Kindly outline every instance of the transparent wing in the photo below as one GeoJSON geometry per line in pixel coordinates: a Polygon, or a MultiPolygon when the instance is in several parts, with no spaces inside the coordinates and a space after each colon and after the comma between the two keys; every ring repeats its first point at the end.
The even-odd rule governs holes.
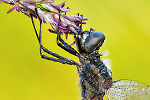
{"type": "Polygon", "coordinates": [[[120,81],[115,81],[112,83],[112,87],[107,90],[106,93],[108,99],[111,100],[150,100],[150,88],[149,86],[135,81],[127,80],[118,80],[120,81]]]}

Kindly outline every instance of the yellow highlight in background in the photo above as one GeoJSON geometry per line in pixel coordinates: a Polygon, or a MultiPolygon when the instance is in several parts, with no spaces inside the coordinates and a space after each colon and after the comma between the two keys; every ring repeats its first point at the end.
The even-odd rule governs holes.
{"type": "MultiPolygon", "coordinates": [[[[40,57],[39,49],[39,45],[34,32],[31,22],[30,18],[21,13],[14,11],[7,15],[6,12],[14,6],[9,5],[2,3],[4,4],[0,4],[0,45],[1,49],[0,50],[0,100],[76,100],[81,99],[80,96],[81,95],[78,87],[75,82],[79,81],[78,79],[78,75],[76,71],[76,66],[71,66],[53,62],[45,60],[40,57]]],[[[78,13],[83,14],[83,16],[90,19],[86,25],[82,25],[84,30],[88,30],[92,27],[97,31],[103,32],[106,36],[106,40],[100,51],[107,50],[111,53],[108,57],[102,57],[106,59],[109,58],[111,61],[111,68],[113,76],[113,80],[128,79],[134,80],[140,82],[150,85],[150,50],[149,46],[150,42],[150,0],[67,0],[66,7],[70,7],[72,11],[67,14],[74,14],[78,13]]],[[[42,26],[43,40],[43,44],[48,48],[53,51],[66,57],[73,60],[78,61],[78,58],[71,55],[60,49],[56,44],[56,35],[48,32],[49,25],[47,24],[42,26]]],[[[70,35],[67,42],[71,43],[73,38],[70,35]]],[[[63,2],[62,0],[57,0],[56,3],[63,2]]],[[[35,25],[39,26],[38,20],[35,25]]]]}

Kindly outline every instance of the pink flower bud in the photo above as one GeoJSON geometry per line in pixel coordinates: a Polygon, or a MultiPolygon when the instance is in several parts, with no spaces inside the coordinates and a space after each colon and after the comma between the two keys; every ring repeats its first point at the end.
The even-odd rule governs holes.
{"type": "Polygon", "coordinates": [[[58,10],[49,4],[50,5],[46,4],[41,4],[42,7],[51,12],[58,13],[59,13],[58,10]]]}
{"type": "Polygon", "coordinates": [[[14,10],[15,8],[16,10],[16,11],[20,12],[20,10],[18,6],[14,6],[14,7],[10,9],[7,13],[8,14],[14,10]]]}
{"type": "MultiPolygon", "coordinates": [[[[37,12],[39,17],[44,23],[49,22],[52,28],[53,29],[47,29],[52,33],[56,33],[57,31],[58,25],[59,23],[59,31],[64,34],[65,34],[67,40],[68,34],[78,34],[79,26],[79,24],[81,24],[82,17],[80,16],[66,15],[65,16],[66,12],[71,11],[70,9],[64,8],[65,4],[65,2],[59,3],[56,5],[50,3],[55,2],[54,0],[0,0],[1,1],[5,3],[12,4],[10,5],[15,5],[14,7],[10,9],[7,13],[9,13],[16,9],[16,11],[20,12],[20,11],[26,15],[30,17],[31,17],[31,15],[36,18],[37,18],[37,15],[35,11],[35,8],[37,8],[37,12]],[[60,14],[60,18],[59,20],[59,16],[60,14]]],[[[83,17],[83,21],[85,20],[89,20],[87,18],[83,17]]],[[[82,24],[85,24],[85,22],[82,22],[82,24]]]]}
{"type": "Polygon", "coordinates": [[[59,8],[63,8],[65,6],[65,2],[67,1],[60,3],[59,3],[56,5],[61,7],[59,8]]]}
{"type": "Polygon", "coordinates": [[[43,12],[40,8],[37,8],[37,11],[39,16],[41,20],[45,23],[47,22],[43,12]]]}

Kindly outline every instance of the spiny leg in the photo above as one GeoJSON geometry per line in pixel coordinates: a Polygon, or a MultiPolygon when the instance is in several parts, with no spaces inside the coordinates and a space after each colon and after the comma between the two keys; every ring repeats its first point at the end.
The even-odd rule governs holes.
{"type": "MultiPolygon", "coordinates": [[[[41,57],[45,59],[50,60],[57,62],[63,63],[63,64],[76,65],[77,63],[72,60],[68,60],[68,59],[63,57],[63,58],[62,57],[62,55],[61,58],[63,59],[55,59],[56,58],[49,57],[45,55],[43,55],[41,49],[42,51],[41,47],[42,49],[41,36],[41,30],[42,20],[38,19],[40,20],[40,31],[39,35],[40,49],[40,53],[41,57]]],[[[56,56],[58,57],[59,56],[60,57],[59,55],[56,56]]],[[[51,51],[51,53],[52,53],[52,52],[51,51]]]]}
{"type": "MultiPolygon", "coordinates": [[[[63,57],[57,54],[52,52],[53,51],[50,51],[44,47],[42,45],[41,40],[39,40],[41,37],[41,26],[42,22],[41,24],[42,21],[39,16],[37,10],[37,8],[35,8],[35,12],[40,22],[40,36],[38,38],[40,45],[44,52],[48,52],[47,53],[52,55],[60,59],[70,60],[68,59],[63,57]]],[[[33,24],[37,37],[38,35],[33,21],[33,17],[32,20],[33,24]]],[[[71,61],[72,61],[72,60],[71,59],[71,61]]]]}
{"type": "Polygon", "coordinates": [[[74,55],[79,57],[79,53],[73,48],[69,45],[61,38],[60,34],[61,34],[59,30],[60,22],[61,21],[60,16],[61,15],[59,11],[59,21],[57,29],[57,45],[66,51],[74,55]]]}
{"type": "MultiPolygon", "coordinates": [[[[50,51],[44,47],[43,46],[41,42],[41,29],[42,21],[39,17],[38,15],[37,15],[39,19],[40,23],[40,32],[38,37],[38,34],[35,27],[32,15],[30,13],[32,23],[36,34],[38,40],[40,45],[40,53],[41,57],[45,59],[50,60],[57,62],[63,63],[64,64],[75,65],[79,65],[79,64],[72,60],[70,60],[61,56],[57,54],[52,52],[53,51],[50,51]],[[47,52],[47,53],[52,55],[53,56],[58,58],[58,59],[46,56],[47,55],[43,55],[41,50],[45,51],[43,52],[47,52]]],[[[37,12],[37,9],[34,10],[37,12]]]]}
{"type": "Polygon", "coordinates": [[[81,21],[80,28],[78,32],[78,37],[81,32],[82,28],[82,27],[83,15],[79,15],[81,16],[81,21]]]}
{"type": "MultiPolygon", "coordinates": [[[[78,48],[78,50],[81,54],[83,52],[81,48],[79,36],[80,32],[81,34],[82,27],[83,15],[81,15],[81,21],[80,26],[79,25],[78,23],[79,28],[80,27],[80,28],[78,32],[77,37],[74,33],[74,39],[76,44],[78,48]]],[[[79,16],[79,13],[76,14],[79,16]]]]}
{"type": "MultiPolygon", "coordinates": [[[[50,51],[44,47],[43,46],[41,43],[41,49],[42,47],[43,51],[49,53],[47,54],[51,54],[51,55],[61,59],[68,59],[61,56],[57,55],[59,54],[54,53],[51,51],[50,51]]],[[[40,43],[38,34],[36,29],[35,26],[32,15],[29,16],[31,16],[31,20],[36,34],[39,44],[40,43]]]]}

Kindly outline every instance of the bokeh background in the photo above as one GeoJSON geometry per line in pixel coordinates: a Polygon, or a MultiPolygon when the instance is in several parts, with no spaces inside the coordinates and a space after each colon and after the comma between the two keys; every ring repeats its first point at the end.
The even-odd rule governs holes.
{"type": "MultiPolygon", "coordinates": [[[[62,65],[64,64],[57,63],[40,58],[39,45],[34,32],[31,22],[30,18],[21,13],[14,11],[9,14],[5,13],[14,6],[2,3],[4,4],[0,4],[0,100],[76,100],[80,99],[80,90],[78,81],[79,81],[78,75],[76,70],[76,66],[62,65]]],[[[96,30],[104,33],[106,37],[106,40],[100,51],[108,50],[110,54],[106,57],[102,57],[105,59],[110,59],[111,64],[111,68],[113,75],[113,80],[128,79],[134,80],[145,84],[150,85],[150,20],[150,0],[66,0],[66,7],[70,7],[72,11],[68,13],[74,15],[77,13],[83,14],[85,18],[86,17],[90,19],[87,24],[83,26],[84,30],[88,30],[92,27],[96,30]]],[[[78,58],[75,57],[67,53],[61,49],[56,45],[56,35],[48,32],[49,24],[45,24],[42,29],[43,35],[43,44],[49,49],[70,59],[72,59],[78,62],[78,58]]],[[[67,42],[71,43],[73,38],[70,35],[67,42]]],[[[64,1],[60,0],[57,0],[55,4],[64,1]]],[[[37,28],[39,25],[38,20],[36,22],[37,28]]]]}

